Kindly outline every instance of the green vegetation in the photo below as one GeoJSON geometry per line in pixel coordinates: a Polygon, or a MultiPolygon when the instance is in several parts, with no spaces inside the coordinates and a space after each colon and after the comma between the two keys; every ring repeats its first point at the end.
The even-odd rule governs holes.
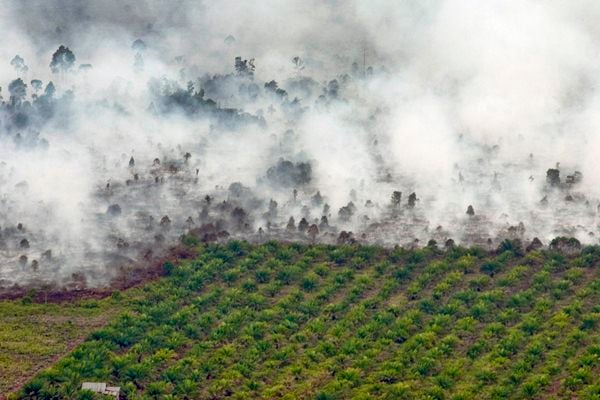
{"type": "Polygon", "coordinates": [[[25,382],[25,380],[57,360],[61,356],[70,351],[93,331],[105,325],[107,321],[118,313],[119,305],[110,299],[96,300],[84,300],[73,303],[55,304],[36,304],[31,302],[31,296],[25,296],[22,300],[14,301],[0,301],[0,394],[9,392],[25,382]]]}
{"type": "Polygon", "coordinates": [[[432,248],[410,250],[355,246],[302,245],[269,243],[257,246],[236,242],[198,247],[198,257],[164,266],[165,278],[126,292],[118,302],[124,312],[103,328],[94,332],[70,354],[26,384],[14,398],[30,399],[93,398],[93,394],[80,391],[81,381],[101,381],[120,386],[126,399],[194,399],[199,398],[264,399],[452,399],[561,398],[598,399],[600,395],[600,249],[594,247],[584,248],[579,256],[566,257],[554,252],[532,252],[522,255],[507,244],[501,254],[491,255],[478,249],[454,248],[445,253],[432,248]]]}

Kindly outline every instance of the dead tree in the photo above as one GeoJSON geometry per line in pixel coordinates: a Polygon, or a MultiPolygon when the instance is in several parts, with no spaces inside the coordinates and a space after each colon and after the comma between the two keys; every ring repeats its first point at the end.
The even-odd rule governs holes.
{"type": "Polygon", "coordinates": [[[286,229],[289,231],[294,231],[296,230],[295,221],[293,217],[294,216],[290,217],[286,226],[286,229]]]}
{"type": "Polygon", "coordinates": [[[401,202],[402,192],[398,191],[394,191],[392,194],[391,201],[393,206],[395,207],[399,206],[401,202]]]}
{"type": "Polygon", "coordinates": [[[319,234],[319,229],[316,224],[312,224],[308,229],[308,234],[311,239],[311,240],[314,244],[317,235],[319,234]]]}
{"type": "Polygon", "coordinates": [[[410,208],[414,208],[418,200],[415,192],[414,192],[410,194],[408,198],[408,207],[410,208]]]}
{"type": "Polygon", "coordinates": [[[303,217],[300,221],[298,225],[298,229],[300,232],[304,232],[308,229],[309,225],[307,219],[303,217]]]}

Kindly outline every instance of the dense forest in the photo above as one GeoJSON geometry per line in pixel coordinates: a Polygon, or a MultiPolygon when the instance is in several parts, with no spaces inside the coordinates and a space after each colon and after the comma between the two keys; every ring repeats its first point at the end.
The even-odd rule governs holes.
{"type": "Polygon", "coordinates": [[[523,250],[519,242],[506,241],[493,253],[477,248],[452,247],[444,252],[433,246],[412,250],[353,245],[307,245],[270,242],[258,246],[234,240],[226,244],[201,244],[191,235],[183,240],[195,250],[193,257],[163,264],[164,278],[144,286],[113,294],[112,299],[123,311],[112,323],[94,332],[70,354],[23,386],[14,399],[101,398],[80,388],[83,381],[103,381],[121,387],[123,399],[254,399],[258,398],[361,399],[498,399],[563,398],[596,399],[600,394],[600,268],[600,248],[593,246],[567,255],[556,250],[523,250]]]}

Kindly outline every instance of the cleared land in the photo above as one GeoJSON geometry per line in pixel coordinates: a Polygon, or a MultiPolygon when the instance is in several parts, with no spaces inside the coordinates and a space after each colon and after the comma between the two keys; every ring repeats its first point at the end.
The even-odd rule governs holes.
{"type": "Polygon", "coordinates": [[[12,301],[0,301],[0,393],[5,394],[16,389],[34,375],[55,362],[78,345],[93,331],[106,324],[108,320],[116,315],[119,309],[118,304],[107,299],[99,301],[95,300],[82,300],[71,303],[51,304],[40,304],[30,303],[26,296],[24,300],[12,301]]]}
{"type": "MultiPolygon", "coordinates": [[[[508,241],[495,255],[476,249],[453,248],[445,252],[436,249],[390,250],[365,246],[315,246],[269,243],[258,246],[233,241],[225,245],[199,246],[197,258],[164,264],[164,278],[101,300],[97,308],[78,308],[76,312],[102,314],[111,302],[119,304],[121,314],[104,327],[93,332],[75,350],[23,386],[15,399],[94,398],[93,394],[80,391],[82,381],[101,381],[120,386],[126,399],[216,398],[251,399],[261,398],[368,399],[572,398],[595,399],[600,395],[600,247],[588,247],[572,258],[550,251],[522,253],[508,241]]],[[[65,329],[60,322],[53,329],[65,329]]]]}

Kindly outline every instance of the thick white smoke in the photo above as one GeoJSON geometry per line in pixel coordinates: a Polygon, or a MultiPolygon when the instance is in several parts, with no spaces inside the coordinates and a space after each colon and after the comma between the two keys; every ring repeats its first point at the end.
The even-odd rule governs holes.
{"type": "Polygon", "coordinates": [[[503,238],[540,239],[546,243],[556,235],[575,236],[587,243],[597,243],[600,174],[597,106],[599,102],[600,3],[592,1],[349,1],[135,1],[55,1],[7,2],[0,5],[0,84],[3,103],[0,115],[0,286],[54,283],[93,286],[108,284],[122,265],[149,262],[190,229],[210,240],[228,235],[257,241],[275,239],[335,242],[342,230],[354,232],[351,239],[388,245],[447,240],[493,247],[503,238]],[[77,59],[70,71],[53,73],[48,64],[60,44],[70,47],[77,59]],[[18,77],[27,85],[26,97],[16,105],[8,86],[18,77]],[[561,184],[547,183],[546,170],[558,168],[561,184]],[[56,94],[40,100],[49,81],[55,84],[56,94]],[[400,205],[393,205],[392,192],[401,191],[400,205]],[[235,72],[234,58],[249,61],[235,72]],[[18,53],[27,68],[11,62],[18,53]],[[43,81],[37,94],[31,80],[43,81]],[[474,206],[475,216],[466,215],[468,205],[474,206]],[[139,38],[146,46],[131,46],[139,38]]]}

